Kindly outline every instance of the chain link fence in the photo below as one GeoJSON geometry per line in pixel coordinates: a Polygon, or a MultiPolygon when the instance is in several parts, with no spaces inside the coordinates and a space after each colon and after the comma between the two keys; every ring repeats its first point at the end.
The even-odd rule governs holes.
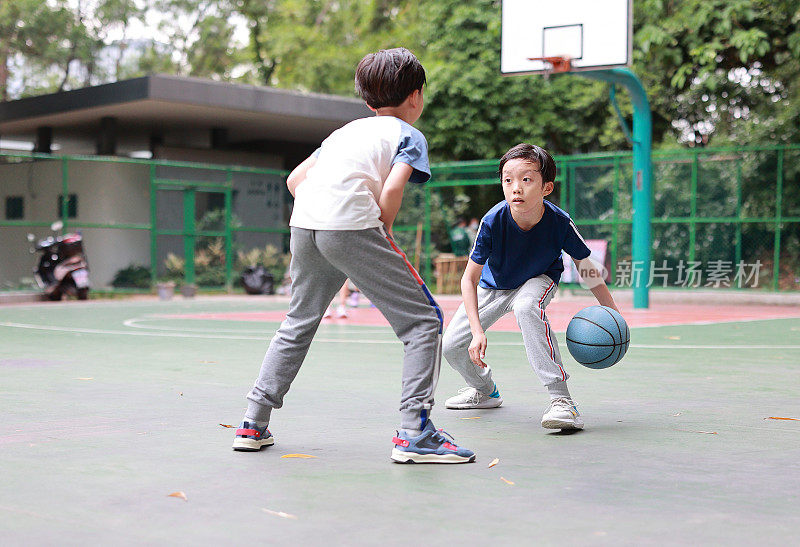
{"type": "MultiPolygon", "coordinates": [[[[652,287],[717,288],[764,288],[772,290],[800,290],[800,146],[782,146],[662,151],[653,153],[652,238],[652,259],[648,283],[652,287]]],[[[571,215],[585,239],[601,240],[607,243],[607,264],[612,282],[618,286],[631,286],[632,278],[646,270],[631,261],[631,209],[632,154],[626,153],[556,157],[558,172],[555,191],[549,198],[571,215]]],[[[439,208],[440,219],[431,211],[429,226],[431,246],[427,248],[426,274],[431,277],[439,253],[450,252],[447,228],[463,217],[479,216],[503,198],[495,161],[435,165],[433,181],[427,187],[431,209],[439,208]]]]}
{"type": "MultiPolygon", "coordinates": [[[[166,280],[212,287],[233,287],[243,268],[257,262],[266,264],[280,283],[288,260],[288,222],[293,202],[284,185],[286,171],[176,162],[27,154],[0,154],[0,196],[5,214],[0,219],[0,288],[8,290],[29,285],[34,261],[26,235],[47,236],[53,220],[63,220],[66,230],[82,232],[95,286],[111,286],[122,274],[135,277],[142,288],[166,280]]],[[[722,287],[800,290],[800,145],[662,151],[653,153],[652,242],[651,287],[722,287]]],[[[434,164],[432,181],[424,185],[408,185],[394,230],[396,239],[429,283],[436,284],[436,265],[447,264],[455,272],[466,259],[452,256],[451,232],[460,219],[467,228],[503,197],[495,160],[434,164]]],[[[630,152],[556,157],[558,172],[555,190],[550,199],[571,215],[585,239],[605,241],[611,282],[618,286],[629,286],[640,265],[631,263],[631,199],[632,159],[630,152]]],[[[456,291],[452,284],[437,285],[444,290],[456,291]]]]}

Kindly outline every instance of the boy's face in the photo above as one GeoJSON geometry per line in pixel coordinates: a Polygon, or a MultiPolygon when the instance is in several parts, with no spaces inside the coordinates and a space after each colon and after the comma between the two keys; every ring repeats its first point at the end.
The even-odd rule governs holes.
{"type": "Polygon", "coordinates": [[[505,198],[515,215],[538,214],[541,208],[544,197],[553,192],[553,182],[543,182],[538,163],[519,158],[508,160],[504,165],[502,172],[502,186],[505,198]]]}

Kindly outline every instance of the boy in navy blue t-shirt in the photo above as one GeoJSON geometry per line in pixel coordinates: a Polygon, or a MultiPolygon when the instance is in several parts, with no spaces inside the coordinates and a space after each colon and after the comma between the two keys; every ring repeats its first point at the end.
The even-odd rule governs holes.
{"type": "Polygon", "coordinates": [[[520,327],[529,362],[551,396],[550,406],[542,419],[542,426],[551,429],[580,429],[584,424],[567,388],[568,374],[564,371],[557,343],[545,314],[545,309],[557,290],[557,285],[564,268],[561,256],[562,249],[570,255],[600,304],[618,310],[599,270],[589,259],[590,251],[567,213],[543,198],[553,192],[556,169],[553,159],[547,151],[535,145],[517,144],[501,158],[499,170],[505,201],[498,203],[483,217],[461,283],[463,301],[448,327],[443,340],[443,353],[450,365],[464,377],[468,386],[446,401],[446,407],[453,409],[495,408],[503,403],[492,377],[491,369],[484,361],[487,341],[484,331],[509,311],[514,313],[520,327]]]}

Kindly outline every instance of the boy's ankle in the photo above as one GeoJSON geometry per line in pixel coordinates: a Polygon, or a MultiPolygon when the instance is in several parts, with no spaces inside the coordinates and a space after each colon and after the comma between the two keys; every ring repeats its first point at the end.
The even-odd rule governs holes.
{"type": "Polygon", "coordinates": [[[248,401],[248,407],[243,420],[254,423],[263,424],[269,424],[272,407],[259,404],[253,401],[248,401]]]}
{"type": "Polygon", "coordinates": [[[563,398],[572,399],[568,389],[566,381],[559,381],[554,383],[547,386],[547,389],[551,399],[563,398]]]}

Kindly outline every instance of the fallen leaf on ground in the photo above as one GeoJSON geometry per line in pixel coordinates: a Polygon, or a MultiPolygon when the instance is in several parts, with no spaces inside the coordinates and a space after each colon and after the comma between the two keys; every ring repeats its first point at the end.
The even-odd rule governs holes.
{"type": "Polygon", "coordinates": [[[490,468],[498,464],[499,463],[499,459],[498,458],[494,458],[489,464],[488,467],[490,468]]]}
{"type": "Polygon", "coordinates": [[[668,336],[667,339],[672,340],[679,340],[682,338],[679,336],[668,336]]]}
{"type": "Polygon", "coordinates": [[[683,429],[678,429],[678,431],[690,432],[695,433],[707,434],[711,434],[715,435],[719,433],[715,432],[709,431],[687,430],[683,429]]]}
{"type": "Polygon", "coordinates": [[[780,417],[769,417],[763,419],[780,420],[785,420],[796,421],[800,421],[800,419],[796,418],[780,417]]]}
{"type": "Polygon", "coordinates": [[[93,380],[93,377],[77,377],[79,378],[74,378],[74,380],[93,380]]]}
{"type": "Polygon", "coordinates": [[[201,364],[215,364],[218,362],[214,361],[205,360],[201,361],[201,364]]]}
{"type": "Polygon", "coordinates": [[[264,508],[262,508],[262,512],[263,511],[271,515],[272,515],[287,519],[295,519],[299,518],[297,516],[280,511],[274,511],[264,508]]]}
{"type": "Polygon", "coordinates": [[[227,424],[224,424],[220,423],[219,425],[225,428],[234,428],[235,426],[227,424]]]}
{"type": "Polygon", "coordinates": [[[299,458],[304,459],[313,458],[317,458],[317,456],[310,455],[304,454],[287,454],[280,457],[283,458],[299,458]]]}
{"type": "Polygon", "coordinates": [[[460,419],[464,420],[468,420],[481,419],[481,417],[480,416],[477,416],[473,417],[463,417],[460,419]]]}
{"type": "Polygon", "coordinates": [[[500,477],[500,479],[509,485],[514,485],[515,483],[509,480],[504,478],[505,477],[500,477]]]}
{"type": "Polygon", "coordinates": [[[174,492],[168,495],[168,497],[174,497],[183,499],[184,501],[188,501],[188,499],[185,493],[181,491],[177,491],[179,492],[174,492]]]}

